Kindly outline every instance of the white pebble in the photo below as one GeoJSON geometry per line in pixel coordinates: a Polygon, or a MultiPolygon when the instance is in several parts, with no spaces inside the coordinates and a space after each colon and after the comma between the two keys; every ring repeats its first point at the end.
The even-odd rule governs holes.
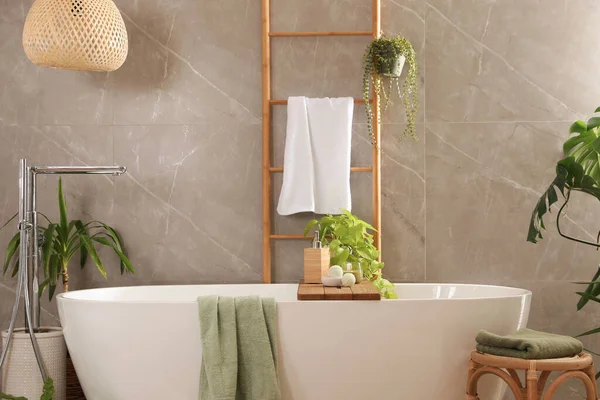
{"type": "Polygon", "coordinates": [[[328,271],[328,276],[330,277],[341,278],[343,274],[343,270],[341,266],[337,265],[334,265],[330,267],[328,271]]]}
{"type": "Polygon", "coordinates": [[[344,273],[342,277],[342,286],[344,286],[348,287],[353,286],[356,282],[356,277],[351,273],[344,273]]]}

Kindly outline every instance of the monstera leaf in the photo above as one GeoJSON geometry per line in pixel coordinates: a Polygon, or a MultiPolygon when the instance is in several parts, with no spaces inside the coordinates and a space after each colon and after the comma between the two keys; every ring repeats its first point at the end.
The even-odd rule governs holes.
{"type": "Polygon", "coordinates": [[[591,195],[600,200],[600,188],[592,177],[585,174],[584,168],[574,157],[570,156],[558,162],[556,168],[557,175],[547,190],[542,195],[538,201],[531,217],[527,239],[530,242],[537,243],[538,239],[543,239],[541,230],[545,229],[543,218],[546,213],[550,211],[552,205],[557,202],[559,193],[568,201],[569,195],[571,190],[580,191],[591,195]]]}
{"type": "MultiPolygon", "coordinates": [[[[563,146],[563,151],[567,157],[558,162],[556,168],[556,177],[546,191],[542,195],[538,201],[531,217],[527,238],[528,242],[537,243],[538,239],[543,239],[542,232],[545,227],[543,219],[544,215],[551,210],[551,206],[559,200],[559,191],[567,203],[571,190],[580,191],[591,195],[600,200],[600,188],[598,184],[600,180],[600,117],[593,117],[587,123],[580,121],[575,122],[570,128],[570,136],[563,146]]],[[[599,106],[595,112],[600,112],[599,106]]]]}
{"type": "MultiPolygon", "coordinates": [[[[563,145],[563,150],[566,156],[570,156],[574,157],[575,161],[583,167],[585,175],[592,177],[596,182],[600,182],[600,167],[599,163],[600,145],[599,129],[600,123],[600,117],[593,117],[586,123],[579,121],[575,122],[570,128],[570,137],[563,145]]],[[[600,108],[595,111],[600,111],[600,108]]]]}

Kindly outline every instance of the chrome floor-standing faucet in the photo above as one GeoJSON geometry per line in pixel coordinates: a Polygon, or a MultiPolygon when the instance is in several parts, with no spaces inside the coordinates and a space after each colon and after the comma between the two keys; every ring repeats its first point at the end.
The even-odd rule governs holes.
{"type": "Polygon", "coordinates": [[[16,297],[8,332],[7,339],[0,357],[0,370],[4,363],[15,327],[22,291],[24,295],[26,322],[34,351],[44,381],[48,378],[34,333],[38,331],[40,326],[39,271],[39,250],[38,223],[36,205],[36,183],[38,174],[98,174],[121,175],[126,172],[126,167],[120,166],[29,166],[27,159],[21,159],[19,173],[19,220],[18,227],[20,234],[19,265],[18,280],[16,291],[16,297]]]}

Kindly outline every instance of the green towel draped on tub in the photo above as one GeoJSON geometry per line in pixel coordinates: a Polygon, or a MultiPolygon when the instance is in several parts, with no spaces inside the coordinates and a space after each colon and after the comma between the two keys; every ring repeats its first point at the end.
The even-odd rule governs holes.
{"type": "Polygon", "coordinates": [[[476,338],[477,346],[477,350],[483,353],[507,357],[526,359],[545,359],[567,357],[575,356],[583,351],[583,346],[580,341],[572,337],[540,332],[529,329],[521,329],[514,334],[503,336],[496,335],[484,330],[480,331],[476,338]]]}
{"type": "Polygon", "coordinates": [[[200,400],[280,400],[281,396],[277,374],[276,305],[274,299],[254,296],[240,297],[203,296],[198,298],[200,324],[202,347],[202,358],[200,384],[200,400]]]}

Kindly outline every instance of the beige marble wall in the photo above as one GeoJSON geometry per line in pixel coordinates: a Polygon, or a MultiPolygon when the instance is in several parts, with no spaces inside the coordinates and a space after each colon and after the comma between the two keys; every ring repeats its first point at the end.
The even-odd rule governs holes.
{"type": "MultiPolygon", "coordinates": [[[[156,0],[118,1],[130,35],[130,55],[122,69],[110,74],[57,71],[37,68],[26,60],[19,40],[29,0],[0,0],[0,219],[6,219],[16,211],[18,158],[27,157],[36,163],[69,164],[125,164],[130,174],[116,178],[94,177],[66,178],[67,197],[72,215],[109,221],[122,232],[138,274],[121,278],[113,267],[106,282],[90,267],[73,273],[73,287],[174,283],[260,282],[261,278],[260,218],[261,96],[260,1],[156,0]]],[[[599,56],[595,36],[600,7],[594,0],[383,0],[383,26],[385,33],[405,35],[415,46],[421,68],[421,109],[416,122],[421,141],[396,141],[405,121],[400,107],[394,107],[384,120],[383,190],[384,254],[387,275],[395,281],[474,282],[520,286],[535,291],[530,326],[573,335],[600,322],[594,306],[575,314],[574,280],[589,279],[595,270],[596,252],[559,239],[552,229],[536,247],[525,242],[528,219],[535,202],[550,180],[570,121],[585,117],[600,104],[600,87],[595,80],[599,56]]],[[[361,96],[361,54],[368,38],[278,38],[273,40],[273,95],[361,96]]],[[[370,29],[370,2],[363,0],[273,0],[273,30],[370,29]]],[[[292,282],[300,277],[302,243],[276,242],[274,276],[278,282],[292,282]]],[[[370,155],[362,107],[356,109],[352,163],[368,166],[370,155]]],[[[368,219],[371,215],[369,174],[356,174],[352,178],[355,212],[368,219]]],[[[584,237],[595,237],[595,204],[589,204],[582,213],[572,212],[569,230],[584,237]]],[[[285,109],[274,109],[274,165],[281,165],[285,109]]],[[[0,326],[6,325],[15,281],[0,280],[0,326]]],[[[41,185],[42,210],[54,216],[56,179],[44,177],[41,185]]],[[[307,217],[275,218],[276,232],[298,233],[307,217]]],[[[560,399],[579,399],[581,389],[573,382],[560,399]]],[[[54,305],[45,304],[44,318],[50,323],[57,323],[54,305]]],[[[11,233],[4,231],[0,238],[4,244],[11,233]]],[[[276,176],[275,191],[281,186],[281,176],[276,176]]]]}

